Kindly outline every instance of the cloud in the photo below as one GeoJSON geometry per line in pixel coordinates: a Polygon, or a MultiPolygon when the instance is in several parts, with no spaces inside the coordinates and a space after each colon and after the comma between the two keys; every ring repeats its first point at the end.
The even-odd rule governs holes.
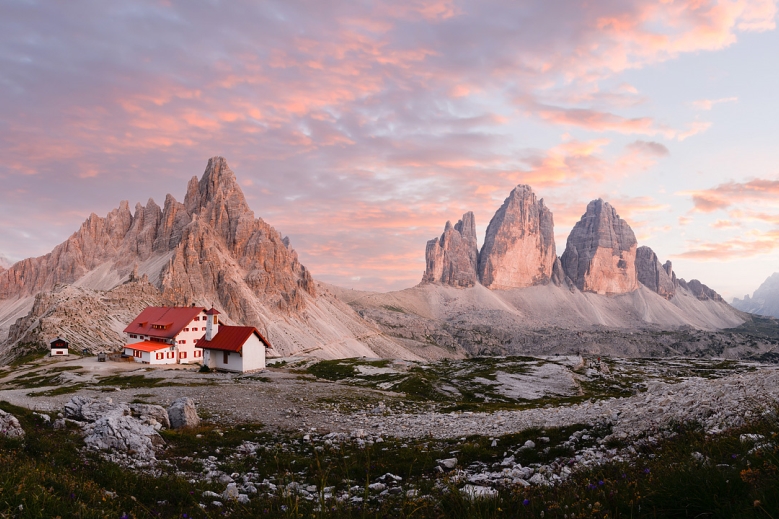
{"type": "Polygon", "coordinates": [[[672,258],[708,261],[725,261],[743,259],[773,252],[779,248],[779,230],[773,230],[765,232],[755,231],[751,233],[754,239],[746,239],[738,237],[718,242],[703,242],[691,244],[685,252],[672,256],[672,258]]]}
{"type": "Polygon", "coordinates": [[[732,97],[723,98],[715,99],[703,99],[694,101],[690,104],[695,108],[701,110],[711,110],[714,105],[723,103],[734,102],[738,102],[738,97],[732,97]]]}
{"type": "Polygon", "coordinates": [[[745,182],[727,182],[710,189],[694,191],[680,192],[680,195],[690,196],[694,206],[693,210],[702,213],[707,213],[728,208],[734,205],[749,202],[753,203],[768,202],[774,202],[779,192],[779,180],[765,179],[755,179],[745,182]]]}
{"type": "Polygon", "coordinates": [[[709,0],[594,2],[564,10],[548,2],[490,2],[439,0],[383,0],[367,3],[273,1],[183,4],[142,0],[122,3],[76,0],[42,9],[19,1],[5,7],[0,22],[0,149],[1,155],[0,219],[10,226],[0,237],[0,249],[15,257],[47,251],[80,224],[78,214],[61,213],[55,202],[64,199],[80,211],[106,213],[117,199],[163,198],[165,192],[182,193],[185,180],[201,171],[209,155],[224,154],[241,177],[255,211],[294,238],[301,255],[316,274],[335,281],[361,277],[361,287],[379,289],[418,278],[424,240],[439,233],[442,222],[472,207],[486,220],[514,184],[525,180],[541,190],[577,190],[567,199],[577,204],[606,181],[643,172],[669,153],[660,138],[682,140],[709,127],[697,119],[673,127],[650,113],[651,104],[619,74],[688,54],[731,46],[742,32],[773,29],[776,3],[759,0],[709,0]],[[552,146],[536,134],[557,135],[570,127],[577,137],[552,146]],[[623,149],[620,134],[646,136],[623,149]],[[397,260],[396,273],[383,267],[397,260]]]}
{"type": "Polygon", "coordinates": [[[628,150],[638,153],[646,154],[651,156],[662,157],[667,157],[670,153],[667,147],[663,144],[651,141],[644,141],[638,140],[627,145],[628,150]]]}

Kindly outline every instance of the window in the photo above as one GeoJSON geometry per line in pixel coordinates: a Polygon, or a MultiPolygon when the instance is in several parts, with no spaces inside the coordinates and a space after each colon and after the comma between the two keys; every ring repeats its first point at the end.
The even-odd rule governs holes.
{"type": "Polygon", "coordinates": [[[206,331],[206,327],[202,327],[202,331],[206,331]]]}
{"type": "Polygon", "coordinates": [[[225,351],[223,353],[223,362],[224,364],[228,364],[229,362],[229,352],[225,351]]]}
{"type": "Polygon", "coordinates": [[[183,330],[184,332],[188,332],[189,330],[189,328],[184,328],[183,330]]]}
{"type": "Polygon", "coordinates": [[[133,353],[134,357],[136,357],[141,358],[143,354],[141,350],[132,350],[135,352],[133,353]]]}
{"type": "Polygon", "coordinates": [[[187,352],[180,352],[179,354],[179,358],[182,359],[186,359],[187,357],[187,352]]]}
{"type": "Polygon", "coordinates": [[[174,358],[175,353],[173,352],[167,352],[166,358],[167,357],[169,359],[174,358]]]}
{"type": "Polygon", "coordinates": [[[164,354],[162,353],[157,353],[155,356],[156,359],[159,360],[163,359],[164,358],[164,354]]]}
{"type": "Polygon", "coordinates": [[[195,321],[199,321],[200,319],[200,317],[199,316],[195,316],[193,320],[195,321]]]}
{"type": "Polygon", "coordinates": [[[202,351],[200,350],[196,350],[194,353],[194,357],[197,358],[202,357],[202,351]]]}
{"type": "Polygon", "coordinates": [[[137,338],[137,335],[135,334],[130,334],[130,337],[133,338],[137,338]]]}
{"type": "Polygon", "coordinates": [[[186,340],[180,340],[179,339],[178,344],[186,344],[186,340]]]}

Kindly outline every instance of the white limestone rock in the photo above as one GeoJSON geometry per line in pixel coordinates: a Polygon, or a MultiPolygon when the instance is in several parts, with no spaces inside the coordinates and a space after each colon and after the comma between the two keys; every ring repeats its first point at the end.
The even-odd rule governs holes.
{"type": "Polygon", "coordinates": [[[201,423],[197,413],[195,402],[190,397],[183,397],[174,401],[167,411],[170,425],[174,429],[178,429],[186,427],[196,427],[201,423]]]}
{"type": "Polygon", "coordinates": [[[20,423],[16,417],[11,414],[4,411],[0,410],[0,435],[10,438],[24,438],[25,433],[20,423]]]}

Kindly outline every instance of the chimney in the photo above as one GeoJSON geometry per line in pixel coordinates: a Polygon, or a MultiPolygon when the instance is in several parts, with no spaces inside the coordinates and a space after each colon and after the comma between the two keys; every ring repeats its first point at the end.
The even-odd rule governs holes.
{"type": "Polygon", "coordinates": [[[206,341],[211,341],[215,337],[218,332],[219,325],[218,318],[219,312],[212,307],[211,309],[206,312],[206,317],[207,321],[206,326],[206,333],[205,337],[206,341]]]}

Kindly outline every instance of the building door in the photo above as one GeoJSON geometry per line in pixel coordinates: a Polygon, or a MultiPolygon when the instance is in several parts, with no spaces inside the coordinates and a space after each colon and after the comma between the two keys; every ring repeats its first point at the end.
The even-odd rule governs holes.
{"type": "Polygon", "coordinates": [[[223,353],[223,362],[226,366],[229,362],[229,352],[225,351],[223,353]]]}

